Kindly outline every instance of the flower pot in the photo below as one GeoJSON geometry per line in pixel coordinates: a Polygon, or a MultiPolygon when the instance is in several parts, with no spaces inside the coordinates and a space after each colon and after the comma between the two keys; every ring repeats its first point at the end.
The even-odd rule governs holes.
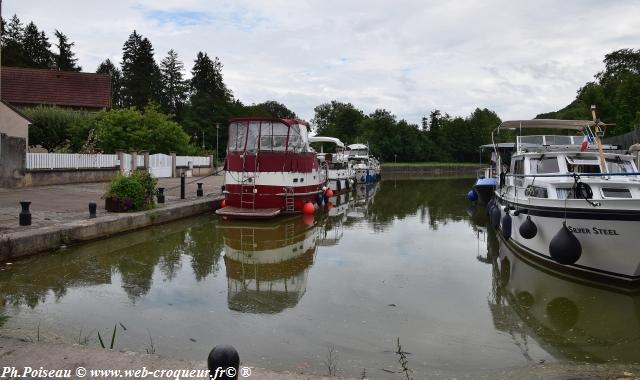
{"type": "Polygon", "coordinates": [[[111,212],[125,212],[130,211],[133,207],[133,203],[130,198],[120,199],[117,197],[109,197],[105,199],[105,207],[106,211],[111,212]]]}

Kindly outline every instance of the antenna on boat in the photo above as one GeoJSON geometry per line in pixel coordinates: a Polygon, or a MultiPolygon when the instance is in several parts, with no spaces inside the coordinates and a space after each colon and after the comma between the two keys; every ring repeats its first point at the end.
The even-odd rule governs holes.
{"type": "Polygon", "coordinates": [[[604,134],[604,130],[602,128],[602,124],[597,117],[596,110],[596,105],[591,105],[591,111],[594,124],[595,131],[594,135],[598,150],[601,170],[602,173],[608,173],[601,138],[604,134]]]}

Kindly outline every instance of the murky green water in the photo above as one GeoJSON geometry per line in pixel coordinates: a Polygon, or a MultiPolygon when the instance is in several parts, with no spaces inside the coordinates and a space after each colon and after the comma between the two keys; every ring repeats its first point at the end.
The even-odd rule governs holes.
{"type": "Polygon", "coordinates": [[[430,374],[472,374],[537,363],[562,361],[637,363],[640,359],[640,297],[567,281],[523,262],[484,229],[484,209],[472,209],[464,197],[472,183],[472,179],[387,180],[340,199],[332,209],[311,219],[299,217],[269,222],[230,222],[208,215],[121,236],[6,265],[0,263],[0,312],[9,316],[0,333],[35,338],[39,324],[41,339],[97,344],[97,331],[108,338],[117,322],[116,349],[143,351],[151,349],[150,336],[157,354],[190,359],[204,359],[214,344],[231,343],[239,350],[243,361],[256,366],[326,375],[328,350],[334,348],[334,361],[340,375],[359,377],[364,368],[371,378],[400,378],[397,350],[398,338],[415,378],[430,374]]]}

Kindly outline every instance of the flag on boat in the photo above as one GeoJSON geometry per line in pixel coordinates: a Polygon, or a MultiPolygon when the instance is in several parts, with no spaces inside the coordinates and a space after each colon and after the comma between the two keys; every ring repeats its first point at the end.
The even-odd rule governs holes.
{"type": "Polygon", "coordinates": [[[592,135],[588,133],[586,133],[580,146],[580,151],[584,151],[587,150],[589,144],[594,142],[594,139],[592,135]]]}

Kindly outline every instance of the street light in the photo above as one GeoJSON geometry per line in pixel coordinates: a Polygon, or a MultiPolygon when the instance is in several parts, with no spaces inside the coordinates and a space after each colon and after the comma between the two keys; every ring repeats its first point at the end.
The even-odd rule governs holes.
{"type": "Polygon", "coordinates": [[[219,127],[219,123],[216,123],[216,158],[219,158],[219,152],[218,147],[219,149],[218,143],[219,127]]]}

